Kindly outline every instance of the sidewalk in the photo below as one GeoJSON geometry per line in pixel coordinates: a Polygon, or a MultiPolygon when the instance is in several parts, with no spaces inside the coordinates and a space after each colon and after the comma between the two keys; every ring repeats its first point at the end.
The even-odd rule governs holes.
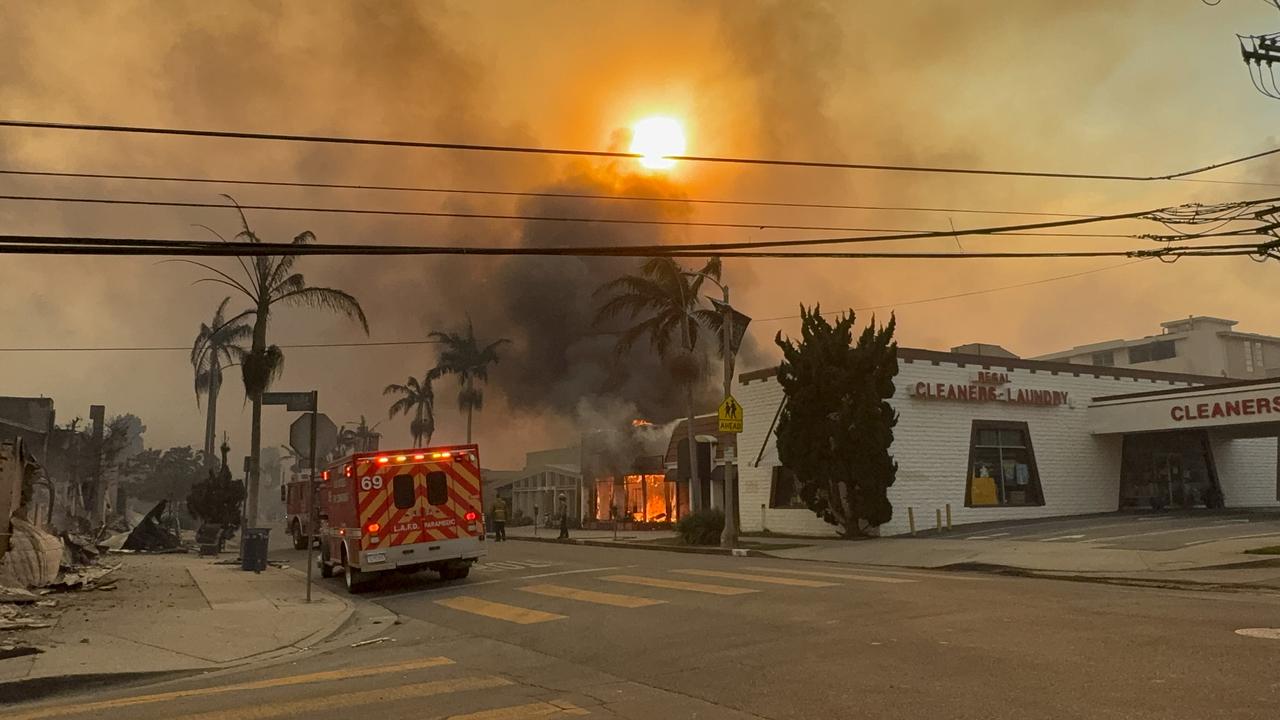
{"type": "Polygon", "coordinates": [[[260,574],[242,571],[235,565],[215,565],[213,559],[181,554],[164,555],[110,555],[106,561],[124,563],[111,577],[118,579],[114,590],[50,594],[58,604],[43,614],[54,622],[53,628],[9,632],[10,639],[42,648],[41,654],[0,660],[0,686],[49,678],[208,670],[226,667],[304,649],[338,630],[351,615],[354,606],[345,599],[313,585],[313,602],[306,604],[304,576],[297,570],[270,568],[260,574]]]}
{"type": "MultiPolygon", "coordinates": [[[[949,567],[1006,568],[1039,572],[1140,577],[1144,574],[1234,567],[1228,573],[1253,565],[1264,583],[1274,576],[1280,586],[1280,568],[1269,574],[1265,568],[1276,565],[1277,557],[1245,554],[1247,550],[1266,543],[1255,539],[1221,540],[1170,550],[1140,550],[1096,547],[1074,543],[1062,544],[1023,540],[986,540],[978,542],[961,539],[894,537],[852,541],[828,537],[785,538],[752,536],[742,538],[754,546],[750,554],[763,554],[778,558],[872,566],[924,568],[940,569],[949,567]]],[[[649,549],[680,550],[683,546],[664,544],[675,539],[675,531],[619,531],[616,540],[611,530],[572,530],[571,542],[601,546],[642,547],[649,549]]],[[[532,527],[508,528],[510,540],[555,540],[558,530],[540,528],[535,539],[532,527]]],[[[707,547],[705,552],[721,552],[707,547]]],[[[1208,582],[1227,582],[1218,578],[1208,582]]]]}
{"type": "Polygon", "coordinates": [[[1246,550],[1257,547],[1260,543],[1256,540],[1225,540],[1171,550],[1142,550],[1084,547],[1080,544],[1060,544],[1023,540],[985,540],[981,542],[948,539],[891,537],[864,541],[846,541],[834,539],[815,539],[810,547],[771,551],[771,555],[783,558],[842,563],[925,568],[943,568],[951,566],[995,566],[1037,571],[1068,573],[1138,573],[1158,571],[1177,571],[1251,564],[1266,564],[1275,557],[1244,554],[1246,550]]]}

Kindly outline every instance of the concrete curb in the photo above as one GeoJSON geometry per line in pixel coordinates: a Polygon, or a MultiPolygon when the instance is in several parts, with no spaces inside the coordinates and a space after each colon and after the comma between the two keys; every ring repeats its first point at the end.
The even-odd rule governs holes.
{"type": "Polygon", "coordinates": [[[508,540],[582,546],[616,548],[696,554],[703,554],[744,557],[774,557],[762,551],[753,549],[730,549],[715,547],[693,546],[674,546],[619,542],[603,540],[577,539],[560,540],[554,538],[508,537],[508,540]]]}
{"type": "Polygon", "coordinates": [[[990,569],[985,571],[974,568],[966,568],[973,571],[1017,577],[1025,577],[1063,581],[1138,587],[1200,591],[1239,592],[1256,592],[1268,594],[1280,594],[1280,588],[1271,586],[1246,583],[1213,582],[1168,578],[1140,578],[1117,575],[1112,576],[1075,574],[1053,571],[1038,571],[990,565],[990,569]]]}
{"type": "MultiPolygon", "coordinates": [[[[81,673],[14,680],[0,683],[0,704],[35,701],[67,692],[109,688],[132,684],[140,686],[202,674],[238,670],[246,666],[266,663],[305,652],[342,632],[352,621],[356,608],[352,601],[313,582],[313,592],[329,595],[344,607],[339,615],[316,631],[296,641],[222,663],[211,663],[203,667],[169,670],[96,673],[81,673]]],[[[300,576],[305,585],[305,571],[289,567],[282,572],[300,576]]],[[[392,613],[392,621],[399,618],[392,613]]]]}
{"type": "MultiPolygon", "coordinates": [[[[339,633],[350,621],[355,613],[355,606],[354,601],[320,586],[318,574],[312,577],[312,590],[313,594],[318,592],[330,596],[344,606],[344,610],[337,618],[310,635],[292,644],[281,646],[274,651],[268,652],[275,652],[288,647],[295,647],[299,649],[305,649],[318,644],[339,633]]],[[[284,571],[300,576],[305,589],[306,569],[298,570],[291,566],[284,571]]]]}
{"type": "Polygon", "coordinates": [[[70,692],[80,692],[103,689],[112,689],[133,684],[143,686],[151,683],[193,676],[205,671],[198,669],[184,670],[170,670],[112,673],[88,673],[34,678],[0,682],[0,706],[31,702],[70,692]]]}
{"type": "MultiPolygon", "coordinates": [[[[810,558],[794,558],[760,552],[760,556],[778,560],[787,560],[832,565],[846,565],[873,572],[877,568],[922,571],[945,572],[966,572],[1017,577],[1063,580],[1077,582],[1177,589],[1202,590],[1251,591],[1270,593],[1280,593],[1280,588],[1247,583],[1216,583],[1175,578],[1145,578],[1131,577],[1120,574],[1101,574],[1113,571],[1082,571],[1031,569],[1014,566],[985,563],[963,562],[937,566],[899,565],[857,563],[810,558]]],[[[1170,575],[1185,571],[1239,569],[1280,566],[1280,559],[1252,562],[1248,561],[1201,567],[1159,571],[1170,575]]]]}

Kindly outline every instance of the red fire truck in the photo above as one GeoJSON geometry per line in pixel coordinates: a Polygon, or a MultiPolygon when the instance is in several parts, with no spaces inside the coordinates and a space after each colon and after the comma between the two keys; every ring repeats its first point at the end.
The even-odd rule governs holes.
{"type": "Polygon", "coordinates": [[[312,536],[313,528],[318,528],[320,511],[319,495],[315,506],[310,505],[310,493],[318,491],[321,481],[318,477],[312,484],[305,475],[293,473],[289,481],[281,485],[281,499],[285,505],[285,526],[292,539],[294,548],[299,550],[306,549],[307,539],[312,536]]]}
{"type": "Polygon", "coordinates": [[[482,517],[480,463],[476,444],[360,453],[336,461],[322,474],[320,500],[322,505],[320,571],[324,578],[342,571],[348,590],[354,594],[373,573],[395,570],[408,573],[430,568],[446,580],[466,578],[472,565],[483,553],[484,530],[482,517]]]}

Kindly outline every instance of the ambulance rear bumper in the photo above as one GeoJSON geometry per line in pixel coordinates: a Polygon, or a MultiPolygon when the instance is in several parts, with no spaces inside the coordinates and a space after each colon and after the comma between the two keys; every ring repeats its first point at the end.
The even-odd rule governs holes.
{"type": "Polygon", "coordinates": [[[423,566],[454,561],[473,562],[483,555],[483,546],[477,538],[457,539],[399,545],[365,550],[360,553],[360,571],[373,572],[423,566]]]}

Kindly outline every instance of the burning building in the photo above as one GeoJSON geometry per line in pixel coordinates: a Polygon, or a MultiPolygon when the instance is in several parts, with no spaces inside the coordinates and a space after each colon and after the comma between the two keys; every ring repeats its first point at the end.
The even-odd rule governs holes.
{"type": "Polygon", "coordinates": [[[673,523],[689,511],[688,482],[680,483],[666,472],[664,454],[669,441],[669,428],[640,420],[621,428],[588,432],[582,438],[583,515],[588,524],[593,522],[611,525],[614,520],[635,525],[673,523]]]}

